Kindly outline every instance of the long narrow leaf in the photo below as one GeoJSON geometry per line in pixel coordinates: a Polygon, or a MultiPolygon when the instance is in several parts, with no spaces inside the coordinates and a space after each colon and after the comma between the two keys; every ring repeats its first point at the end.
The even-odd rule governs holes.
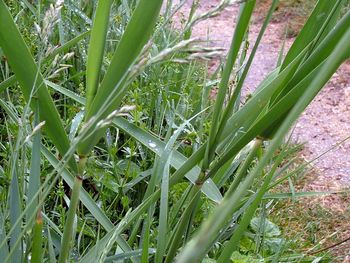
{"type": "Polygon", "coordinates": [[[350,37],[350,28],[346,33],[336,47],[334,51],[322,68],[319,75],[312,81],[310,90],[308,89],[289,114],[277,132],[263,157],[258,164],[246,179],[239,187],[232,197],[225,199],[211,216],[211,220],[207,220],[203,225],[194,239],[189,242],[180,255],[177,261],[182,263],[191,262],[195,262],[204,257],[205,250],[213,241],[212,235],[222,228],[225,222],[235,209],[235,204],[247,193],[244,193],[250,186],[254,179],[260,174],[282,142],[285,135],[302,112],[316,95],[320,88],[324,86],[333,73],[346,58],[345,54],[347,54],[350,47],[350,42],[348,41],[350,37]]]}
{"type": "Polygon", "coordinates": [[[91,33],[90,43],[89,45],[86,75],[86,85],[87,93],[86,97],[87,101],[86,104],[86,108],[89,109],[92,102],[95,96],[98,87],[102,64],[108,26],[110,9],[113,2],[113,0],[100,0],[97,5],[96,12],[91,33]]]}
{"type": "MultiPolygon", "coordinates": [[[[326,20],[328,15],[334,6],[334,1],[329,1],[319,0],[311,15],[296,39],[293,44],[285,58],[282,67],[282,70],[315,38],[326,20]]],[[[328,29],[332,28],[331,24],[328,29]]]]}
{"type": "Polygon", "coordinates": [[[21,260],[22,258],[22,247],[20,246],[15,247],[15,243],[20,239],[21,239],[21,227],[19,224],[15,225],[15,224],[21,213],[21,199],[19,189],[19,184],[17,176],[18,176],[17,171],[16,163],[14,163],[13,166],[12,171],[12,175],[10,187],[9,207],[10,211],[9,213],[10,217],[10,222],[12,226],[15,226],[13,233],[12,234],[10,240],[10,249],[12,253],[11,257],[11,262],[15,263],[17,260],[21,260]]]}
{"type": "MultiPolygon", "coordinates": [[[[109,232],[113,227],[112,223],[101,209],[85,190],[81,187],[79,196],[81,201],[99,223],[109,232]]],[[[58,167],[59,163],[60,163],[57,159],[46,147],[42,147],[42,152],[47,159],[53,167],[58,167]]],[[[61,174],[62,177],[69,186],[73,187],[74,178],[67,169],[64,169],[61,174]]],[[[122,237],[118,236],[117,238],[117,242],[124,251],[130,251],[131,249],[122,237]]]]}
{"type": "Polygon", "coordinates": [[[241,7],[240,14],[238,20],[232,40],[230,50],[228,55],[223,73],[219,87],[218,94],[216,98],[211,126],[209,136],[209,140],[208,147],[204,161],[204,165],[208,166],[214,154],[213,147],[222,116],[222,111],[230,77],[232,70],[236,60],[244,38],[246,34],[249,24],[255,5],[256,1],[254,0],[243,2],[241,7]]]}
{"type": "MultiPolygon", "coordinates": [[[[28,218],[32,218],[31,217],[30,213],[36,213],[35,208],[39,204],[39,200],[32,202],[36,193],[40,187],[40,178],[41,148],[41,132],[39,128],[34,135],[33,142],[31,160],[29,179],[28,185],[27,200],[27,204],[31,203],[32,208],[28,210],[28,212],[26,216],[27,221],[27,225],[32,223],[28,221],[28,218]]],[[[39,125],[39,108],[37,104],[37,107],[35,115],[35,125],[39,125]]]]}
{"type": "MultiPolygon", "coordinates": [[[[68,137],[64,129],[59,115],[45,84],[39,69],[36,64],[15,23],[14,22],[8,9],[3,0],[0,0],[0,45],[8,59],[9,63],[19,82],[23,93],[27,101],[31,101],[31,97],[34,96],[38,98],[41,120],[45,120],[46,123],[44,128],[50,138],[63,157],[69,148],[69,142],[68,137]]],[[[72,169],[76,170],[76,164],[71,158],[70,165],[72,169]]]]}
{"type": "MultiPolygon", "coordinates": [[[[0,240],[5,240],[6,237],[5,222],[4,214],[3,213],[2,208],[0,208],[0,240]]],[[[9,249],[6,242],[6,244],[0,247],[0,262],[4,262],[8,255],[9,249]]]]}
{"type": "MultiPolygon", "coordinates": [[[[122,118],[116,118],[113,122],[113,124],[137,140],[150,150],[159,156],[161,155],[165,148],[166,144],[153,135],[122,118]]],[[[222,200],[222,196],[219,190],[213,181],[210,179],[203,185],[202,190],[207,197],[216,202],[220,202],[222,200]]],[[[48,85],[57,91],[80,103],[84,105],[86,100],[73,92],[66,89],[58,85],[51,82],[47,82],[48,85]]],[[[179,169],[187,161],[186,157],[177,151],[173,151],[170,157],[170,163],[174,168],[179,169]]],[[[186,178],[195,184],[197,178],[200,172],[200,168],[197,165],[186,174],[186,178]]]]}
{"type": "MultiPolygon", "coordinates": [[[[151,1],[147,0],[140,0],[124,33],[118,45],[111,62],[99,88],[99,90],[86,114],[85,119],[88,120],[94,115],[98,113],[102,108],[106,107],[99,118],[103,119],[111,112],[118,107],[125,92],[125,87],[116,84],[121,82],[123,78],[140,53],[142,49],[147,42],[150,36],[157,19],[163,0],[155,0],[151,1]],[[106,102],[109,97],[111,100],[106,102]]],[[[98,141],[103,134],[104,130],[100,130],[86,137],[78,146],[78,152],[82,155],[86,155],[98,141]]]]}

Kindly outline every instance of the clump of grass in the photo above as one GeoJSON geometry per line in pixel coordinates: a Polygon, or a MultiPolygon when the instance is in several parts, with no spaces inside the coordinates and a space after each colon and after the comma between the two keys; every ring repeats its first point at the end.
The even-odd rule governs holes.
{"type": "MultiPolygon", "coordinates": [[[[227,262],[240,255],[240,244],[252,229],[259,238],[264,235],[265,219],[255,220],[257,211],[265,211],[265,199],[277,198],[270,190],[287,179],[280,171],[289,163],[290,150],[284,143],[285,136],[298,117],[339,67],[350,55],[350,12],[337,22],[342,0],[333,3],[320,1],[285,57],[245,104],[240,104],[241,90],[259,44],[278,2],[273,1],[252,51],[244,62],[237,58],[246,50],[244,44],[255,6],[256,0],[240,2],[240,11],[229,51],[219,79],[210,79],[199,60],[209,60],[219,52],[203,46],[191,37],[191,27],[201,20],[215,15],[231,2],[225,0],[217,7],[204,14],[197,14],[195,1],[184,32],[174,33],[167,25],[177,7],[168,1],[163,19],[158,20],[163,1],[100,1],[79,6],[72,2],[33,6],[30,2],[14,6],[34,21],[39,32],[38,49],[30,50],[20,30],[28,25],[13,18],[5,2],[0,0],[0,45],[4,59],[1,63],[1,91],[7,94],[0,102],[6,119],[1,133],[12,139],[4,143],[8,159],[3,161],[2,176],[6,184],[0,216],[0,261],[27,261],[31,259],[64,262],[108,262],[119,260],[150,262],[199,262],[206,259],[227,262]],[[54,24],[39,20],[47,17],[43,12],[55,15],[54,24]],[[219,86],[215,101],[210,100],[210,89],[219,86]],[[232,73],[236,81],[233,88],[229,83],[232,73]]],[[[269,257],[280,258],[281,250],[275,250],[269,257]]],[[[264,257],[265,253],[254,252],[254,257],[264,257]]],[[[275,231],[271,238],[277,238],[279,231],[275,231]]]]}

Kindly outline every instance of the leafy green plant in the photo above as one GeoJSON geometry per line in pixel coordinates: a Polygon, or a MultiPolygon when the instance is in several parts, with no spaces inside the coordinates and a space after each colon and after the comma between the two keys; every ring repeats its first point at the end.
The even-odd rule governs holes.
{"type": "MultiPolygon", "coordinates": [[[[256,51],[278,1],[273,0],[258,38],[246,63],[241,65],[237,58],[244,49],[244,43],[256,2],[252,0],[240,2],[240,11],[231,45],[220,79],[208,80],[205,72],[192,60],[209,58],[217,53],[209,48],[196,46],[191,36],[191,27],[199,21],[212,16],[229,4],[226,0],[208,13],[197,15],[195,0],[184,31],[177,34],[169,32],[168,25],[174,11],[172,1],[167,1],[164,20],[158,20],[163,1],[98,1],[96,7],[88,4],[79,9],[70,2],[63,9],[59,2],[49,8],[39,29],[41,45],[37,52],[39,59],[35,59],[4,1],[0,0],[0,47],[7,60],[2,63],[13,72],[0,85],[2,91],[18,82],[26,102],[24,106],[1,98],[1,105],[6,115],[7,134],[15,133],[16,141],[9,144],[11,158],[7,167],[10,172],[5,209],[0,215],[1,234],[4,238],[0,245],[1,261],[48,261],[111,262],[115,260],[130,260],[134,262],[199,262],[214,253],[216,262],[228,262],[233,259],[241,241],[249,226],[254,227],[256,211],[275,183],[289,178],[279,176],[279,170],[288,155],[288,149],[282,146],[285,136],[297,118],[322,88],[341,64],[350,56],[350,12],[337,21],[344,1],[319,1],[310,17],[280,65],[264,80],[249,100],[243,105],[238,104],[242,88],[256,51]],[[41,65],[78,44],[86,35],[90,35],[89,44],[79,46],[87,55],[87,59],[75,59],[72,67],[62,65],[51,74],[41,65]],[[47,216],[46,201],[54,190],[61,177],[72,191],[66,194],[63,183],[59,184],[60,194],[54,203],[60,203],[61,228],[47,216]],[[74,12],[79,18],[77,26],[92,25],[91,29],[66,42],[64,32],[64,16],[74,12]],[[52,91],[77,105],[77,114],[67,114],[55,105],[51,95],[52,91]],[[117,45],[110,45],[110,27],[118,27],[111,21],[110,16],[119,21],[126,18],[126,26],[115,30],[117,45]],[[59,28],[58,40],[63,45],[49,53],[46,47],[54,36],[51,31],[57,23],[59,28]],[[92,185],[90,190],[84,183],[98,179],[92,171],[106,171],[98,182],[102,188],[92,185]],[[165,71],[165,79],[172,75],[171,88],[156,87],[165,71]],[[184,184],[175,203],[169,193],[179,183],[184,184]],[[209,99],[210,88],[218,83],[218,93],[213,106],[209,99]],[[78,86],[73,91],[63,86],[69,79],[78,86]],[[150,105],[122,105],[124,101],[136,104],[143,100],[150,101],[150,105]],[[231,94],[229,84],[233,73],[237,81],[231,94]],[[23,126],[16,125],[14,133],[9,123],[18,123],[19,118],[23,126]],[[79,81],[82,76],[86,79],[83,93],[79,81]],[[122,17],[114,17],[109,14],[121,10],[122,17]],[[57,81],[60,72],[66,72],[62,82],[57,81]],[[192,63],[184,66],[173,66],[175,62],[192,63]],[[66,123],[71,123],[70,134],[66,133],[66,123]],[[236,65],[241,67],[242,74],[233,70],[236,65]],[[44,171],[41,162],[45,162],[45,168],[50,167],[51,172],[44,171]],[[202,94],[194,83],[199,79],[202,94]],[[35,120],[31,120],[30,108],[34,112],[35,120]],[[205,75],[196,78],[194,73],[205,75]],[[32,158],[28,165],[27,154],[32,158]],[[59,153],[59,157],[55,156],[55,148],[59,153]],[[26,166],[31,173],[26,175],[26,166]],[[94,18],[90,17],[93,8],[94,18]]],[[[28,9],[38,18],[37,9],[27,2],[28,9]]]]}

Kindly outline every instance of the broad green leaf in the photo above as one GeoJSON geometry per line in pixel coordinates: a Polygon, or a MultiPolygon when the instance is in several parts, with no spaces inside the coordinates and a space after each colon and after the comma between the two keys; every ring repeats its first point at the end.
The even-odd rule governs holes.
{"type": "Polygon", "coordinates": [[[255,233],[259,233],[263,228],[264,232],[264,237],[273,237],[280,236],[281,234],[281,232],[278,226],[269,220],[265,218],[264,217],[263,221],[261,217],[254,217],[250,222],[250,226],[255,233]]]}

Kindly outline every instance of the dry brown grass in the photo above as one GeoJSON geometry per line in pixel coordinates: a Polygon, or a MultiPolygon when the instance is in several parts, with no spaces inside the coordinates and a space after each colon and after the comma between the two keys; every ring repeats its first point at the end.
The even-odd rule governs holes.
{"type": "MultiPolygon", "coordinates": [[[[283,230],[283,234],[288,240],[292,240],[291,247],[297,251],[303,253],[314,253],[318,251],[332,246],[350,237],[350,193],[344,193],[342,194],[321,195],[316,197],[300,198],[296,200],[287,200],[278,202],[271,214],[275,221],[283,230]]],[[[307,173],[301,178],[296,178],[294,187],[296,192],[319,192],[336,191],[343,188],[332,181],[322,180],[319,173],[313,169],[307,173]]],[[[328,254],[332,258],[332,262],[345,262],[346,258],[350,253],[350,240],[341,244],[321,252],[320,255],[328,254]]],[[[285,184],[277,191],[290,191],[289,186],[285,184]]]]}
{"type": "MultiPolygon", "coordinates": [[[[287,31],[287,37],[295,37],[298,33],[305,22],[308,16],[312,10],[316,1],[317,0],[281,0],[277,8],[273,17],[272,22],[277,23],[284,23],[287,21],[288,26],[287,31]]],[[[257,21],[263,20],[263,14],[270,6],[272,0],[262,0],[258,2],[256,14],[257,21]]]]}

